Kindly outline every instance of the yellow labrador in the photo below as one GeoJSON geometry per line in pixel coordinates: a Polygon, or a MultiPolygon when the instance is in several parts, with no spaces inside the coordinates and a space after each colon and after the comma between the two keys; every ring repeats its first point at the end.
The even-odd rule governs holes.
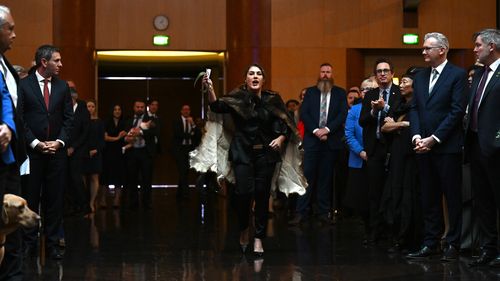
{"type": "Polygon", "coordinates": [[[0,231],[0,263],[2,262],[4,255],[4,244],[6,239],[6,235],[16,230],[20,226],[28,228],[35,227],[39,223],[40,217],[34,212],[28,208],[26,200],[21,197],[11,194],[5,194],[4,196],[2,214],[1,212],[0,231]]]}

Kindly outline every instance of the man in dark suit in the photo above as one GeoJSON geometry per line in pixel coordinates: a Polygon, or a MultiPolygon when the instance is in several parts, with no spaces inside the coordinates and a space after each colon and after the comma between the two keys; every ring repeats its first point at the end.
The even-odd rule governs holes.
{"type": "Polygon", "coordinates": [[[471,166],[471,178],[473,190],[476,197],[475,212],[479,226],[481,243],[481,255],[472,262],[471,266],[489,265],[495,267],[500,267],[500,257],[498,249],[498,233],[497,229],[498,213],[500,206],[500,66],[500,30],[486,29],[476,34],[474,51],[479,62],[484,64],[484,68],[477,70],[474,76],[471,89],[471,96],[469,100],[466,146],[471,166]]]}
{"type": "Polygon", "coordinates": [[[152,121],[151,126],[155,126],[158,134],[157,134],[154,139],[156,152],[155,150],[156,155],[157,154],[161,154],[162,150],[160,138],[161,130],[161,122],[159,116],[158,117],[159,101],[156,99],[152,99],[148,101],[148,116],[150,117],[152,121]]]}
{"type": "Polygon", "coordinates": [[[442,256],[441,261],[457,260],[460,243],[462,217],[461,213],[462,203],[461,189],[462,179],[462,158],[463,136],[462,122],[465,110],[466,90],[467,77],[465,71],[453,65],[447,61],[447,53],[449,49],[448,39],[442,34],[435,32],[425,35],[422,51],[425,61],[431,66],[417,73],[413,84],[414,92],[409,114],[412,138],[415,147],[421,187],[422,207],[424,219],[424,239],[421,249],[408,254],[406,258],[426,258],[430,256],[439,254],[439,247],[440,239],[444,232],[442,197],[443,193],[447,202],[449,222],[449,230],[446,236],[447,245],[442,256]]]}
{"type": "Polygon", "coordinates": [[[152,186],[153,158],[156,152],[156,146],[154,139],[158,134],[157,127],[152,125],[152,120],[146,112],[146,105],[144,101],[136,100],[133,108],[134,116],[126,121],[126,130],[128,133],[125,139],[132,147],[127,150],[125,155],[127,166],[127,190],[130,209],[137,209],[139,202],[138,190],[139,174],[141,178],[141,188],[143,208],[147,210],[152,208],[151,190],[152,186]]]}
{"type": "Polygon", "coordinates": [[[343,124],[347,115],[347,103],[345,90],[339,87],[335,86],[332,76],[332,67],[330,63],[325,63],[320,66],[320,71],[318,81],[316,86],[309,87],[306,92],[300,111],[300,117],[304,124],[305,131],[304,138],[304,173],[309,185],[304,195],[298,197],[296,207],[296,213],[294,218],[288,222],[291,225],[300,225],[304,220],[311,201],[312,188],[316,187],[317,207],[317,213],[319,221],[323,224],[332,224],[332,220],[328,219],[328,214],[331,209],[334,165],[340,149],[343,147],[342,138],[344,135],[343,124]]]}
{"type": "MultiPolygon", "coordinates": [[[[9,8],[0,5],[0,70],[2,77],[0,84],[0,89],[2,93],[1,113],[0,115],[2,119],[0,127],[0,150],[2,153],[2,161],[0,161],[0,211],[3,203],[3,195],[6,193],[20,195],[21,191],[19,167],[26,159],[26,155],[23,128],[21,113],[18,106],[18,91],[17,86],[19,82],[19,78],[17,73],[9,62],[5,56],[5,52],[9,50],[16,36],[14,29],[14,21],[9,8]],[[10,152],[13,158],[7,157],[10,152]]],[[[22,280],[22,263],[21,244],[22,240],[21,229],[19,229],[8,235],[5,244],[5,255],[0,267],[0,280],[22,280]]]]}
{"type": "Polygon", "coordinates": [[[70,135],[70,140],[67,146],[67,151],[69,166],[69,187],[67,191],[67,195],[71,200],[73,211],[73,213],[78,215],[90,212],[88,201],[86,198],[83,180],[83,164],[84,158],[88,156],[87,143],[87,139],[90,123],[90,115],[87,109],[85,101],[79,100],[76,86],[73,81],[68,81],[68,85],[70,89],[72,100],[72,106],[74,114],[73,125],[70,135]]]}
{"type": "Polygon", "coordinates": [[[364,243],[375,243],[381,238],[383,230],[383,221],[382,214],[380,210],[380,203],[384,185],[386,178],[386,168],[388,161],[388,154],[391,141],[390,136],[381,132],[383,121],[391,108],[402,98],[398,87],[391,82],[394,75],[394,70],[392,62],[385,58],[378,58],[375,63],[373,71],[378,84],[378,88],[373,89],[366,93],[362,103],[362,109],[359,120],[359,124],[363,127],[363,140],[364,146],[367,156],[367,161],[369,208],[369,224],[367,228],[368,236],[364,243]]]}
{"type": "Polygon", "coordinates": [[[186,104],[182,106],[180,112],[182,115],[173,122],[173,138],[172,147],[174,156],[178,170],[179,176],[178,188],[176,194],[177,198],[188,198],[188,184],[189,162],[189,152],[193,150],[199,143],[201,139],[201,133],[200,128],[197,127],[191,115],[190,106],[186,104]]]}
{"type": "MultiPolygon", "coordinates": [[[[52,45],[43,45],[37,49],[35,56],[36,70],[20,82],[19,92],[19,102],[23,110],[27,144],[30,161],[30,174],[27,185],[22,192],[23,196],[28,202],[29,207],[33,210],[39,210],[41,205],[41,213],[44,223],[44,230],[46,238],[46,251],[51,259],[61,259],[63,255],[58,246],[58,233],[62,218],[63,204],[63,193],[67,182],[66,171],[68,163],[65,145],[69,142],[73,119],[73,111],[69,87],[66,81],[59,79],[58,75],[62,66],[60,50],[52,45]]],[[[26,231],[24,238],[26,254],[36,255],[37,236],[38,228],[26,231]]]]}

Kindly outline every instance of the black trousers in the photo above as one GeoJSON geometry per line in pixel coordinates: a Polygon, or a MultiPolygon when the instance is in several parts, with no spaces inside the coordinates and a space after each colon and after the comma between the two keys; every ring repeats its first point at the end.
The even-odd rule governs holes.
{"type": "MultiPolygon", "coordinates": [[[[41,206],[42,223],[47,242],[47,249],[49,253],[52,249],[58,246],[59,232],[62,221],[63,205],[63,195],[67,182],[67,170],[68,164],[66,150],[61,148],[55,155],[43,155],[39,154],[30,158],[30,175],[28,176],[27,185],[22,187],[22,195],[27,201],[30,209],[38,213],[41,206]]],[[[31,248],[35,247],[37,243],[37,239],[38,227],[36,227],[25,231],[24,240],[26,247],[31,248]]]]}
{"type": "Polygon", "coordinates": [[[265,156],[265,151],[263,150],[254,150],[252,156],[252,160],[250,164],[234,164],[234,169],[236,184],[235,193],[236,205],[239,222],[239,229],[242,231],[249,227],[250,210],[252,203],[252,198],[255,202],[254,214],[255,232],[255,238],[262,239],[266,237],[266,233],[268,213],[268,202],[270,194],[271,183],[276,163],[268,161],[265,156]]]}
{"type": "Polygon", "coordinates": [[[178,183],[177,196],[186,195],[188,191],[188,187],[189,181],[188,183],[189,167],[190,169],[189,162],[189,152],[193,149],[191,145],[181,145],[175,150],[174,155],[178,171],[179,177],[178,183]]]}
{"type": "Polygon", "coordinates": [[[381,199],[385,182],[387,177],[386,167],[387,157],[387,150],[385,144],[377,141],[374,153],[368,157],[366,168],[367,168],[368,179],[368,183],[369,217],[369,222],[368,233],[372,239],[378,239],[383,230],[383,220],[382,211],[380,208],[381,199]]]}
{"type": "MultiPolygon", "coordinates": [[[[20,228],[7,236],[5,244],[5,252],[3,261],[0,266],[0,280],[7,280],[11,281],[16,280],[22,280],[22,231],[20,228]]],[[[7,193],[18,195],[21,193],[21,186],[19,173],[19,169],[15,163],[10,165],[0,167],[0,187],[3,191],[2,194],[7,193]]]]}
{"type": "Polygon", "coordinates": [[[478,142],[477,135],[473,135],[471,142],[471,155],[470,159],[471,173],[471,182],[476,201],[474,205],[474,212],[477,218],[479,229],[480,244],[483,251],[487,251],[490,254],[498,254],[498,248],[497,213],[500,207],[500,151],[493,155],[488,157],[482,153],[478,142]]]}
{"type": "Polygon", "coordinates": [[[150,207],[151,203],[152,176],[153,168],[153,159],[145,147],[143,148],[131,148],[129,152],[126,154],[127,170],[127,191],[130,207],[137,207],[139,200],[137,187],[140,181],[143,206],[150,207]]]}
{"type": "Polygon", "coordinates": [[[79,209],[80,208],[86,208],[82,210],[86,210],[88,201],[85,191],[83,180],[83,157],[79,151],[75,151],[75,152],[72,156],[68,157],[68,163],[69,167],[68,171],[69,179],[69,183],[68,187],[66,191],[66,197],[70,199],[71,207],[79,209]]]}
{"type": "Polygon", "coordinates": [[[431,152],[420,154],[416,155],[421,187],[422,208],[424,221],[424,240],[423,245],[430,247],[435,247],[439,245],[440,239],[444,231],[442,197],[443,193],[448,205],[449,229],[446,239],[447,243],[459,249],[460,243],[462,224],[462,158],[461,154],[441,154],[431,152]]]}

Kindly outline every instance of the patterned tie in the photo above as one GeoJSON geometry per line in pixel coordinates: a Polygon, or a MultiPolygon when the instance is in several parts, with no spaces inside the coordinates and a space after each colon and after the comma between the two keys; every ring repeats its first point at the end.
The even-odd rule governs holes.
{"type": "Polygon", "coordinates": [[[321,96],[320,112],[319,127],[321,128],[325,127],[327,120],[327,110],[326,112],[327,106],[327,93],[322,93],[321,96]]]}
{"type": "Polygon", "coordinates": [[[437,78],[439,74],[439,72],[435,69],[433,69],[432,71],[432,75],[433,74],[431,79],[429,91],[429,96],[432,91],[435,85],[435,81],[437,78]]]}
{"type": "Polygon", "coordinates": [[[477,121],[479,104],[480,102],[485,88],[488,75],[491,70],[490,66],[485,66],[485,69],[483,74],[479,85],[475,94],[473,105],[472,109],[471,122],[470,126],[472,131],[477,132],[477,121]]]}

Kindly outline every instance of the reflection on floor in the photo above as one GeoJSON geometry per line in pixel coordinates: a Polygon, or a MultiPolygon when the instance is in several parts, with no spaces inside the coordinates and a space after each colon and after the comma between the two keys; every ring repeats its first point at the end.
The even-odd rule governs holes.
{"type": "Polygon", "coordinates": [[[470,258],[464,254],[457,263],[441,263],[438,259],[419,262],[408,262],[398,254],[387,254],[387,245],[365,247],[361,245],[362,227],[356,219],[345,219],[333,226],[320,226],[312,222],[299,228],[287,228],[285,211],[281,210],[269,219],[268,238],[264,242],[265,254],[263,259],[255,259],[252,254],[243,255],[239,253],[237,224],[230,198],[211,193],[206,201],[202,200],[195,189],[191,189],[190,200],[176,201],[175,189],[155,189],[152,211],[101,209],[91,218],[65,218],[66,251],[64,261],[57,263],[48,260],[42,265],[39,260],[28,260],[25,264],[25,280],[84,280],[88,281],[107,280],[145,280],[149,281],[164,280],[206,280],[210,281],[241,280],[291,280],[295,281],[316,280],[429,280],[500,280],[500,272],[488,269],[468,269],[467,264],[470,258]]]}

